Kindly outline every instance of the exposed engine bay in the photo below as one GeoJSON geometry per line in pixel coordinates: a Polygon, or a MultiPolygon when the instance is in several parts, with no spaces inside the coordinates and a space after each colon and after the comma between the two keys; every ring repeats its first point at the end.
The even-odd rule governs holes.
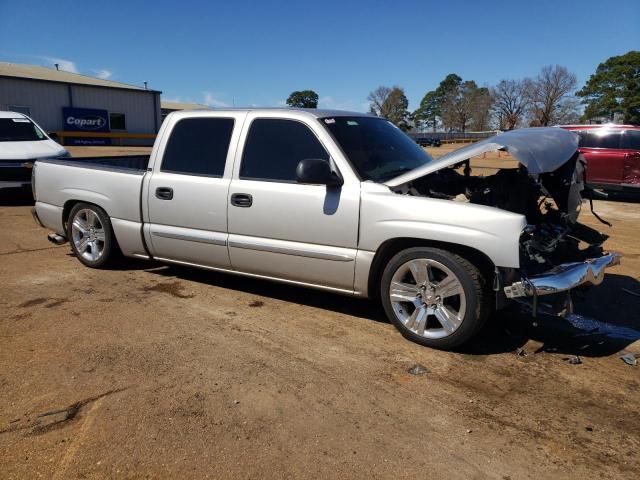
{"type": "Polygon", "coordinates": [[[578,151],[578,136],[559,128],[543,127],[514,130],[499,134],[454,151],[384,182],[395,193],[483,205],[523,215],[527,222],[519,238],[520,268],[496,268],[494,287],[497,303],[503,298],[516,299],[527,297],[532,300],[532,309],[535,315],[539,296],[564,293],[566,312],[571,308],[570,290],[581,286],[598,285],[603,281],[606,269],[619,263],[621,254],[604,251],[603,245],[608,236],[577,221],[584,199],[589,200],[592,213],[604,224],[611,225],[593,212],[593,198],[607,198],[584,184],[585,161],[578,151]],[[516,162],[485,176],[472,176],[471,160],[486,153],[506,150],[516,162]]]}
{"type": "Polygon", "coordinates": [[[490,206],[525,215],[528,225],[521,238],[521,266],[530,276],[562,263],[582,261],[603,255],[602,243],[609,237],[577,221],[582,204],[582,194],[591,195],[591,190],[586,190],[583,183],[584,161],[577,152],[570,160],[553,172],[534,175],[529,174],[526,167],[500,169],[495,174],[487,176],[471,176],[472,171],[468,161],[432,173],[411,183],[406,190],[407,194],[490,206]]]}

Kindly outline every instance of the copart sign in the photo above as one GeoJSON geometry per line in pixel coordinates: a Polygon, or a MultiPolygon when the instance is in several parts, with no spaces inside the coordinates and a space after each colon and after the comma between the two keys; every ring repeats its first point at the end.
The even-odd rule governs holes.
{"type": "Polygon", "coordinates": [[[63,113],[64,131],[71,131],[94,132],[109,132],[109,118],[108,111],[99,109],[73,108],[63,107],[63,113]]]}

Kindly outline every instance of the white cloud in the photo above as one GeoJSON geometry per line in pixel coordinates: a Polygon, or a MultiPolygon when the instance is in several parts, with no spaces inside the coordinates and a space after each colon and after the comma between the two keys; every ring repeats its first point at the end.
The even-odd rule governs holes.
{"type": "Polygon", "coordinates": [[[50,57],[46,56],[42,57],[48,64],[49,66],[54,67],[57,63],[59,70],[74,73],[79,73],[77,69],[76,65],[73,61],[55,57],[50,57]]]}
{"type": "Polygon", "coordinates": [[[113,74],[113,72],[109,70],[105,69],[99,69],[97,70],[93,70],[97,78],[104,79],[109,79],[113,74]]]}
{"type": "Polygon", "coordinates": [[[204,96],[204,104],[213,107],[223,108],[224,107],[229,107],[229,104],[220,99],[216,98],[216,94],[213,92],[207,91],[203,92],[204,96]]]}

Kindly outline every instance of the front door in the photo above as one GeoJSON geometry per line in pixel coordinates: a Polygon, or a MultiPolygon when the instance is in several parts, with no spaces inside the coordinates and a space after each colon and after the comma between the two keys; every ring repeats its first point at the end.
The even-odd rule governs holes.
{"type": "Polygon", "coordinates": [[[232,162],[227,162],[227,157],[233,158],[233,152],[229,154],[229,146],[234,144],[234,129],[240,130],[242,117],[228,114],[220,116],[210,113],[202,113],[197,116],[177,119],[172,127],[162,155],[155,161],[161,164],[155,166],[147,187],[148,216],[145,234],[150,249],[154,257],[219,268],[230,268],[230,263],[227,248],[227,200],[232,162]],[[228,164],[228,174],[224,175],[228,164]]]}
{"type": "Polygon", "coordinates": [[[322,126],[311,121],[263,117],[250,113],[245,123],[244,146],[237,158],[241,158],[240,164],[235,166],[229,194],[229,250],[232,267],[240,271],[344,290],[353,290],[354,272],[358,227],[360,183],[347,168],[343,168],[345,184],[339,188],[322,185],[297,184],[296,179],[296,168],[300,160],[311,158],[331,159],[339,170],[340,164],[334,162],[341,153],[336,150],[322,126]]]}
{"type": "Polygon", "coordinates": [[[622,135],[620,130],[609,130],[604,128],[584,131],[580,132],[580,151],[584,155],[587,162],[586,176],[589,183],[600,184],[618,184],[622,183],[624,164],[624,152],[620,148],[620,144],[622,135]]]}

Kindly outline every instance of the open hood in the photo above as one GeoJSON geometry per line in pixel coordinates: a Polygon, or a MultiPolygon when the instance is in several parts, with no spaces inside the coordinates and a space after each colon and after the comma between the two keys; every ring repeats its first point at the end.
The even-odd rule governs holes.
{"type": "Polygon", "coordinates": [[[439,170],[456,164],[484,153],[500,150],[504,150],[508,152],[519,162],[525,166],[530,174],[540,174],[554,171],[571,159],[578,149],[578,136],[570,131],[555,127],[542,127],[538,128],[526,128],[505,132],[470,145],[456,150],[422,166],[384,182],[387,187],[397,187],[425,176],[439,170]]]}

